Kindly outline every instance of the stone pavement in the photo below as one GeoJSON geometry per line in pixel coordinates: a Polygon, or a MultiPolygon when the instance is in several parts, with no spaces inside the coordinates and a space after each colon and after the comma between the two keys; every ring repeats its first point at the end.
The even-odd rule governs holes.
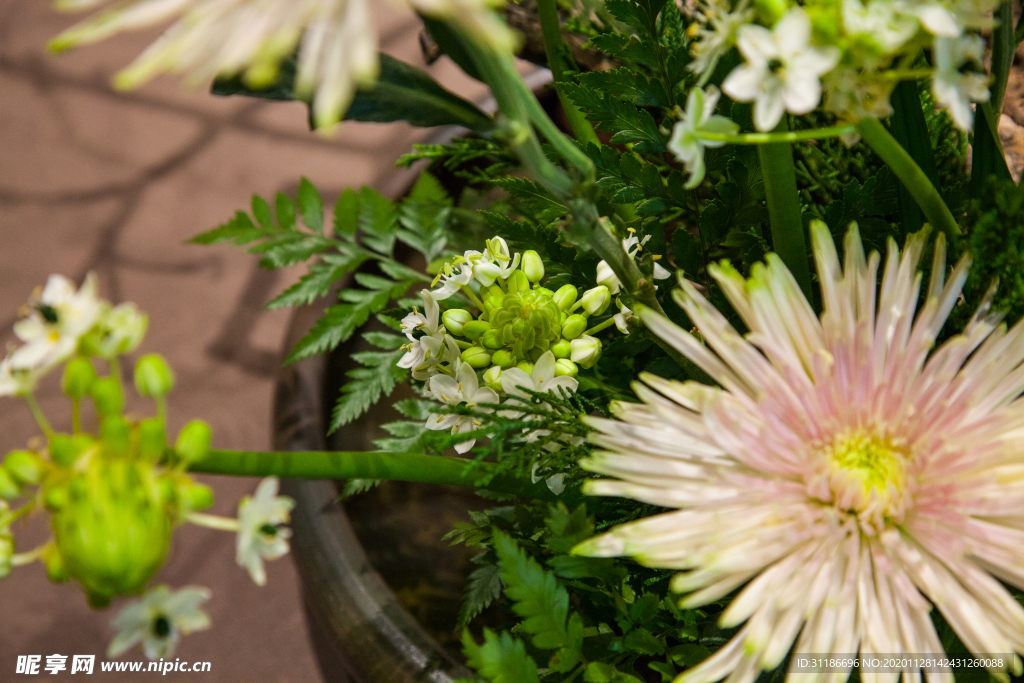
{"type": "MultiPolygon", "coordinates": [[[[304,105],[215,98],[202,91],[184,91],[175,79],[163,78],[129,95],[112,92],[108,80],[158,34],[154,31],[125,36],[59,56],[47,55],[44,44],[74,19],[54,13],[46,0],[0,0],[0,344],[7,344],[17,309],[51,272],[80,279],[89,271],[97,272],[103,295],[114,301],[134,301],[150,315],[150,329],[141,351],[164,353],[177,373],[178,385],[170,400],[170,433],[197,416],[212,423],[217,447],[260,450],[269,446],[272,386],[289,313],[262,311],[262,306],[297,275],[259,270],[256,259],[235,248],[189,246],[184,240],[225,220],[237,209],[247,207],[251,194],[294,193],[301,175],[309,177],[331,201],[346,186],[369,184],[384,192],[394,192],[409,178],[395,175],[393,161],[424,133],[403,125],[345,123],[337,137],[326,140],[308,132],[304,105]]],[[[161,680],[227,683],[313,683],[320,682],[301,611],[296,574],[289,558],[268,564],[268,586],[258,588],[234,562],[233,536],[190,526],[179,529],[168,563],[157,578],[175,588],[192,582],[213,589],[208,607],[214,628],[185,638],[175,654],[183,660],[212,662],[211,674],[169,674],[161,680]]],[[[40,565],[19,568],[0,584],[0,681],[14,681],[17,654],[95,654],[101,660],[112,633],[107,624],[120,605],[101,613],[90,610],[77,586],[49,584],[40,565]]],[[[383,50],[420,66],[416,19],[396,2],[376,2],[383,50]]],[[[25,445],[36,429],[22,403],[0,398],[0,454],[25,445]]],[[[256,480],[206,477],[218,493],[214,512],[232,515],[239,498],[254,489],[256,480]]],[[[58,426],[70,421],[55,378],[49,378],[39,391],[40,404],[58,426]]],[[[472,98],[481,91],[444,60],[430,69],[446,85],[472,98]]],[[[36,517],[15,531],[24,550],[49,536],[44,520],[36,517]]],[[[86,681],[129,681],[135,675],[96,673],[86,681]]],[[[78,680],[77,676],[43,674],[47,680],[78,680]]],[[[151,407],[140,400],[129,407],[149,414],[151,407]]],[[[121,659],[143,659],[138,649],[121,659]]]]}

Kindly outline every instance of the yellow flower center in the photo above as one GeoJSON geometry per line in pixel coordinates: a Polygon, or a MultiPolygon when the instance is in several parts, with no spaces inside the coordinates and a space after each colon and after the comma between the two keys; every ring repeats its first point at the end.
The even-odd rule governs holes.
{"type": "Polygon", "coordinates": [[[888,442],[871,435],[855,434],[838,439],[826,451],[827,480],[833,503],[837,508],[880,523],[885,519],[896,519],[901,518],[907,486],[905,453],[888,442]]]}

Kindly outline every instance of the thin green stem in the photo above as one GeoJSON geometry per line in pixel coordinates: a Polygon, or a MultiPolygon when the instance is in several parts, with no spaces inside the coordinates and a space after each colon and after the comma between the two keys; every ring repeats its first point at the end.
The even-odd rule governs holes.
{"type": "MultiPolygon", "coordinates": [[[[795,168],[791,143],[786,142],[760,145],[758,149],[769,214],[773,248],[793,275],[808,301],[812,301],[811,279],[799,197],[797,190],[795,168]]],[[[784,131],[789,127],[784,117],[776,131],[784,131]]]]}
{"type": "Polygon", "coordinates": [[[564,42],[562,37],[561,26],[555,0],[538,0],[537,5],[540,24],[549,66],[553,76],[554,86],[569,124],[577,138],[582,142],[601,146],[593,127],[580,110],[566,95],[561,87],[561,83],[567,81],[567,70],[563,56],[564,42]]]}
{"type": "Polygon", "coordinates": [[[81,433],[82,430],[81,425],[81,399],[73,397],[72,402],[71,417],[73,434],[77,435],[81,433]]]}
{"type": "Polygon", "coordinates": [[[154,400],[156,407],[158,420],[163,424],[166,425],[167,410],[166,405],[166,397],[161,394],[154,396],[154,400]]]}
{"type": "Polygon", "coordinates": [[[471,288],[466,285],[462,285],[461,289],[479,309],[482,312],[486,310],[484,305],[477,295],[473,292],[471,288]]]}
{"type": "Polygon", "coordinates": [[[948,241],[953,242],[960,236],[960,229],[954,217],[942,199],[938,191],[910,155],[893,137],[877,119],[870,118],[860,121],[857,127],[864,141],[882,158],[911,194],[932,226],[945,234],[948,241]]]}
{"type": "Polygon", "coordinates": [[[543,482],[534,483],[504,474],[497,474],[493,464],[472,462],[454,458],[413,453],[312,451],[308,452],[267,452],[211,450],[204,458],[191,464],[189,469],[194,472],[246,476],[322,479],[349,479],[356,478],[381,479],[472,487],[529,498],[548,500],[557,499],[543,482]]]}
{"type": "Polygon", "coordinates": [[[203,513],[192,512],[185,515],[186,521],[196,525],[217,530],[232,532],[237,532],[240,528],[240,523],[238,519],[225,517],[203,513]]]}
{"type": "Polygon", "coordinates": [[[917,80],[929,78],[933,75],[932,70],[928,69],[896,69],[882,72],[878,75],[883,79],[892,81],[897,80],[901,81],[908,80],[917,80]]]}
{"type": "Polygon", "coordinates": [[[615,323],[614,317],[609,317],[609,318],[594,326],[588,329],[583,332],[584,335],[593,335],[598,333],[609,327],[615,323]]]}
{"type": "Polygon", "coordinates": [[[756,145],[776,143],[783,143],[837,137],[856,132],[856,126],[848,125],[805,130],[765,133],[730,134],[696,130],[696,137],[701,140],[714,141],[730,144],[739,144],[756,145]]]}
{"type": "Polygon", "coordinates": [[[32,393],[25,393],[24,398],[32,414],[40,428],[41,428],[48,438],[53,436],[53,431],[45,415],[42,411],[32,393]]]}
{"type": "Polygon", "coordinates": [[[46,551],[52,543],[52,541],[36,547],[30,551],[15,554],[11,556],[10,561],[12,566],[23,566],[31,563],[39,559],[46,551]]]}

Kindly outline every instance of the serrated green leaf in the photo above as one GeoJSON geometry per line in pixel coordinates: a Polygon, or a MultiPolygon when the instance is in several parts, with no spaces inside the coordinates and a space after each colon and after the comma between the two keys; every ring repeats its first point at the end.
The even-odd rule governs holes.
{"type": "Polygon", "coordinates": [[[251,201],[251,206],[253,215],[256,219],[260,226],[266,229],[274,229],[274,225],[270,208],[266,201],[261,197],[254,194],[251,201]]]}
{"type": "Polygon", "coordinates": [[[387,350],[396,350],[407,342],[406,337],[386,332],[372,331],[362,334],[364,339],[375,347],[387,350]]]}
{"type": "Polygon", "coordinates": [[[368,187],[362,187],[360,194],[360,201],[361,209],[359,215],[358,225],[363,234],[363,243],[371,249],[381,254],[390,255],[396,238],[398,210],[394,204],[380,193],[368,187]]]}
{"type": "Polygon", "coordinates": [[[297,194],[297,200],[303,223],[308,228],[316,233],[323,234],[323,203],[319,192],[307,178],[303,177],[300,182],[297,194]]]}
{"type": "Polygon", "coordinates": [[[560,587],[553,573],[546,571],[523,551],[510,537],[499,530],[494,530],[493,543],[501,569],[501,578],[505,585],[505,593],[513,602],[513,611],[524,619],[520,627],[522,631],[531,634],[533,646],[544,649],[555,649],[569,645],[566,624],[568,613],[568,595],[564,588],[560,587]]]}
{"type": "Polygon", "coordinates": [[[355,235],[359,225],[359,220],[361,213],[361,202],[360,195],[353,188],[346,188],[339,198],[334,210],[334,230],[336,235],[350,237],[355,235]]]}
{"type": "Polygon", "coordinates": [[[537,665],[526,653],[524,644],[507,633],[497,634],[485,627],[483,644],[478,646],[467,629],[463,633],[463,650],[467,659],[467,664],[493,683],[539,683],[537,665]]]}
{"type": "Polygon", "coordinates": [[[275,204],[276,216],[279,228],[283,230],[295,230],[296,209],[294,204],[290,197],[282,193],[277,193],[275,200],[275,204]]]}
{"type": "Polygon", "coordinates": [[[339,500],[344,500],[356,495],[367,492],[371,490],[382,483],[382,480],[374,479],[357,478],[347,480],[341,492],[338,497],[339,500]]]}
{"type": "Polygon", "coordinates": [[[464,628],[478,615],[489,606],[500,596],[502,585],[500,577],[500,568],[496,565],[484,565],[473,571],[468,578],[462,605],[458,617],[458,628],[464,628]]]}
{"type": "Polygon", "coordinates": [[[402,401],[396,402],[393,406],[399,413],[408,418],[421,421],[425,421],[435,409],[437,404],[432,401],[428,401],[419,399],[406,399],[402,401]]]}
{"type": "Polygon", "coordinates": [[[244,245],[265,237],[272,236],[278,232],[274,229],[267,229],[256,227],[248,215],[241,211],[237,211],[234,217],[227,222],[213,229],[199,234],[189,240],[192,243],[206,245],[230,241],[236,245],[244,245]]]}
{"type": "Polygon", "coordinates": [[[383,396],[391,395],[396,383],[405,380],[409,370],[397,367],[397,363],[405,353],[404,349],[398,348],[392,351],[374,352],[364,352],[353,354],[352,359],[364,366],[348,371],[345,375],[351,379],[341,388],[341,396],[333,409],[330,432],[356,419],[365,412],[383,396]]]}
{"type": "Polygon", "coordinates": [[[271,309],[308,304],[320,297],[327,295],[333,283],[341,279],[345,274],[353,271],[367,259],[367,255],[360,252],[354,252],[348,255],[336,254],[326,254],[322,256],[323,263],[315,263],[310,265],[309,272],[301,277],[299,281],[286,290],[268,304],[266,308],[271,309]]]}
{"type": "Polygon", "coordinates": [[[447,239],[447,225],[452,203],[444,189],[435,177],[424,171],[410,193],[400,205],[400,221],[402,228],[398,234],[398,239],[421,252],[429,263],[439,256],[444,249],[447,239]]]}

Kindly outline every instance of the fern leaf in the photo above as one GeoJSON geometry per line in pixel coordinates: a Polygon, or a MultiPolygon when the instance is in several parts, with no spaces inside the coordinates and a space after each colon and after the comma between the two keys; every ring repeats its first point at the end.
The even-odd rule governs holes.
{"type": "Polygon", "coordinates": [[[506,595],[513,600],[513,610],[524,619],[520,629],[532,635],[532,645],[544,649],[556,649],[565,646],[568,642],[566,623],[568,615],[568,595],[564,588],[560,587],[554,574],[543,569],[540,564],[531,558],[508,536],[499,530],[495,530],[493,537],[494,549],[498,557],[506,595]]]}
{"type": "Polygon", "coordinates": [[[536,663],[527,655],[524,644],[507,633],[499,635],[488,629],[484,629],[484,641],[482,645],[477,644],[467,629],[463,633],[463,644],[468,664],[492,683],[539,683],[539,677],[536,663]]]}

